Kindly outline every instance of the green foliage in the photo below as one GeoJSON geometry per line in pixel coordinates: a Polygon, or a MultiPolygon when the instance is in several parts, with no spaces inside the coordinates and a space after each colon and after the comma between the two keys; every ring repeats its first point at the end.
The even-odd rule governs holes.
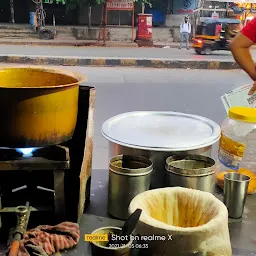
{"type": "Polygon", "coordinates": [[[152,5],[152,2],[155,0],[134,0],[135,3],[139,3],[143,4],[144,2],[145,6],[148,5],[151,9],[152,5]]]}
{"type": "Polygon", "coordinates": [[[68,10],[73,9],[75,9],[79,1],[77,0],[67,0],[66,3],[66,7],[68,10]]]}
{"type": "Polygon", "coordinates": [[[79,4],[80,3],[85,3],[89,6],[94,6],[98,4],[101,4],[101,2],[105,2],[105,0],[66,0],[66,8],[69,9],[75,9],[79,4]]]}

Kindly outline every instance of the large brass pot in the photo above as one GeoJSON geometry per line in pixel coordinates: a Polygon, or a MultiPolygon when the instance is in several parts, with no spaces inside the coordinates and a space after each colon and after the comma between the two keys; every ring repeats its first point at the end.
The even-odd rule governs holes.
{"type": "Polygon", "coordinates": [[[81,75],[68,71],[39,67],[28,67],[0,68],[0,147],[20,148],[43,147],[64,142],[72,138],[77,119],[78,105],[79,84],[86,79],[81,75]]]}

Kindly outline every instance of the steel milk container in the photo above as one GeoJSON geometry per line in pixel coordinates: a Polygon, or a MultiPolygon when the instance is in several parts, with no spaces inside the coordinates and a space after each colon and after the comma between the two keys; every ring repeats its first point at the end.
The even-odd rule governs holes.
{"type": "Polygon", "coordinates": [[[179,155],[175,156],[172,156],[166,159],[166,171],[167,175],[166,180],[167,186],[175,187],[179,186],[180,187],[184,187],[203,191],[207,192],[214,193],[216,184],[216,180],[215,173],[216,170],[215,161],[209,157],[197,155],[187,155],[185,156],[179,155]]]}

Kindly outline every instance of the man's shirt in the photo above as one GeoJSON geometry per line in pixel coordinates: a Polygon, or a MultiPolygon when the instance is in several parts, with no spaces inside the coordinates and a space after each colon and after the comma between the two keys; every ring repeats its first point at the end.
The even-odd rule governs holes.
{"type": "Polygon", "coordinates": [[[180,32],[183,33],[191,33],[191,25],[188,21],[188,23],[182,23],[180,26],[180,32]]]}

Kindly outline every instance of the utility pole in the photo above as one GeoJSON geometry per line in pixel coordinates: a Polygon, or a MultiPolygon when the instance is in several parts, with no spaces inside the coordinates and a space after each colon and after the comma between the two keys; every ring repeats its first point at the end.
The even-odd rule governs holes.
{"type": "Polygon", "coordinates": [[[15,21],[14,8],[14,0],[10,0],[10,7],[11,19],[11,23],[13,23],[14,25],[15,21]]]}
{"type": "Polygon", "coordinates": [[[168,0],[167,13],[167,14],[171,14],[171,11],[172,7],[171,9],[172,5],[171,0],[168,0]]]}
{"type": "Polygon", "coordinates": [[[143,1],[142,3],[142,14],[146,13],[145,12],[145,5],[143,1]]]}

